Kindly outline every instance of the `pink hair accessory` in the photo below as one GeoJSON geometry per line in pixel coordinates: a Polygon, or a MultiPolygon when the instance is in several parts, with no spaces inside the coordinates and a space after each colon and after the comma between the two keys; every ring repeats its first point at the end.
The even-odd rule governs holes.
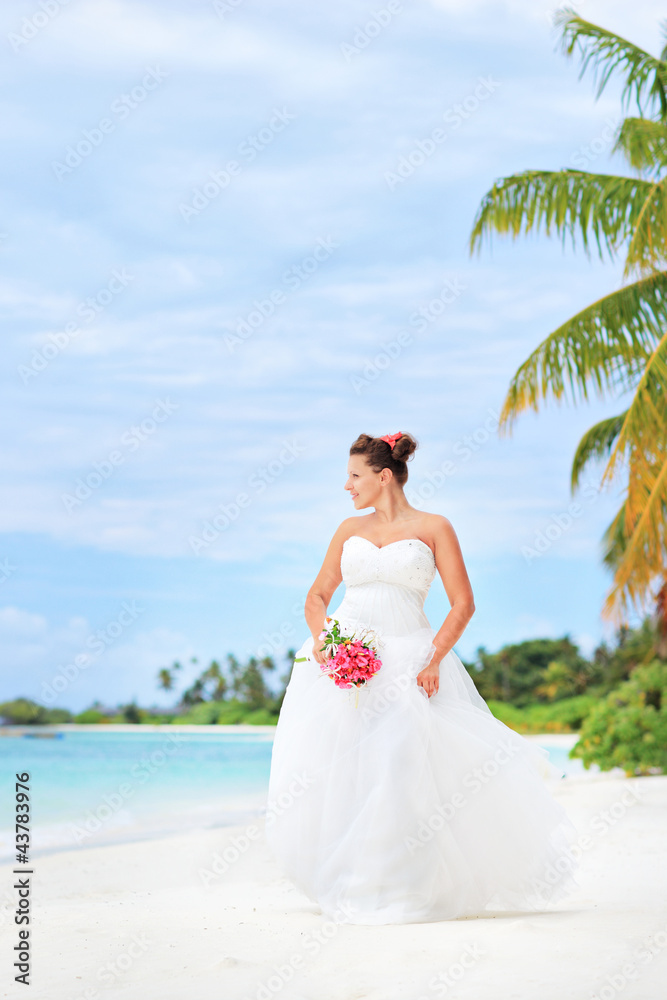
{"type": "Polygon", "coordinates": [[[396,434],[383,436],[381,439],[389,444],[392,451],[393,451],[396,441],[402,436],[402,432],[397,432],[396,434]]]}

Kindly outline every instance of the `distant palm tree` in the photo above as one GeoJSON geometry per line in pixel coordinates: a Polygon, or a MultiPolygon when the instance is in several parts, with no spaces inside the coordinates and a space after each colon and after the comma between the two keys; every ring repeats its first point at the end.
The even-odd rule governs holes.
{"type": "Polygon", "coordinates": [[[617,176],[570,169],[522,172],[496,182],[481,202],[470,237],[470,252],[481,249],[483,238],[493,231],[515,237],[541,228],[562,238],[581,236],[587,255],[593,240],[600,257],[614,259],[622,247],[625,253],[624,279],[635,278],[574,316],[549,335],[515,373],[501,411],[500,428],[508,431],[519,413],[530,407],[537,412],[540,399],[587,399],[592,387],[600,397],[632,392],[628,409],[589,428],[578,444],[571,471],[571,490],[578,489],[583,468],[591,461],[608,458],[600,485],[628,471],[624,502],[604,535],[604,562],[615,574],[602,614],[622,622],[630,604],[644,608],[652,598],[663,629],[667,629],[667,601],[649,592],[654,584],[667,584],[667,269],[667,43],[658,59],[622,38],[578,17],[571,7],[559,12],[554,22],[562,28],[563,49],[570,56],[576,49],[582,57],[581,75],[591,65],[598,80],[598,98],[614,71],[624,77],[623,110],[634,97],[639,116],[623,118],[612,150],[622,153],[637,176],[617,176]]]}
{"type": "Polygon", "coordinates": [[[228,685],[227,680],[222,672],[220,665],[217,661],[213,660],[208,667],[201,675],[201,679],[206,684],[212,682],[210,686],[210,696],[212,700],[223,700],[227,691],[228,685]]]}
{"type": "Polygon", "coordinates": [[[158,674],[158,685],[166,691],[173,689],[174,680],[172,672],[167,668],[161,668],[158,674]]]}
{"type": "Polygon", "coordinates": [[[233,694],[235,697],[239,694],[241,687],[241,680],[242,668],[240,663],[234,654],[228,653],[227,656],[227,661],[229,673],[231,680],[230,686],[233,694]]]}
{"type": "Polygon", "coordinates": [[[206,700],[205,694],[204,683],[201,678],[196,678],[191,687],[184,691],[181,697],[180,704],[187,706],[198,704],[206,700]]]}
{"type": "Polygon", "coordinates": [[[183,668],[178,661],[175,661],[171,668],[161,668],[158,673],[158,686],[167,691],[172,690],[174,685],[174,673],[183,668]]]}

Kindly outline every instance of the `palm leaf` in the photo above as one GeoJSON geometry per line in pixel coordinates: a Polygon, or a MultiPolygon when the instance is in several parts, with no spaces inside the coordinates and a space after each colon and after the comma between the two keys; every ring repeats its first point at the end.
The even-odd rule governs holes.
{"type": "MultiPolygon", "coordinates": [[[[641,220],[645,218],[646,231],[651,235],[650,221],[659,216],[660,208],[651,209],[651,200],[656,194],[656,184],[642,179],[565,169],[560,171],[526,171],[497,181],[484,197],[477,212],[470,238],[470,251],[481,250],[483,239],[493,231],[514,237],[543,229],[548,236],[554,231],[561,236],[564,244],[569,233],[574,248],[577,233],[581,236],[585,250],[589,253],[589,239],[594,238],[601,259],[605,251],[613,259],[620,245],[632,239],[641,220]]],[[[642,243],[637,242],[635,256],[641,260],[642,243]]]]}
{"type": "Polygon", "coordinates": [[[612,153],[620,151],[624,154],[633,169],[658,173],[667,166],[667,124],[662,122],[644,118],[629,117],[624,119],[619,129],[612,153]]]}
{"type": "Polygon", "coordinates": [[[666,575],[667,567],[667,459],[660,467],[654,467],[651,483],[647,481],[643,509],[629,537],[627,537],[628,524],[627,509],[623,528],[626,535],[625,544],[616,547],[616,556],[620,556],[614,579],[614,584],[604,603],[602,610],[603,617],[621,617],[631,605],[642,611],[646,610],[652,585],[666,575]]]}
{"type": "Polygon", "coordinates": [[[655,270],[667,260],[667,202],[666,197],[667,178],[654,183],[652,189],[635,221],[635,229],[629,244],[624,271],[625,277],[634,269],[645,274],[655,270]]]}
{"type": "Polygon", "coordinates": [[[603,534],[602,541],[602,561],[610,570],[615,571],[621,561],[627,545],[627,537],[625,527],[625,520],[626,508],[624,502],[603,534]]]}
{"type": "Polygon", "coordinates": [[[573,492],[579,486],[581,474],[585,466],[590,462],[609,455],[615,441],[619,434],[625,417],[625,413],[605,419],[592,427],[581,437],[573,461],[571,473],[571,488],[573,492]]]}
{"type": "Polygon", "coordinates": [[[667,63],[619,36],[579,17],[573,8],[564,8],[556,13],[553,23],[562,28],[562,43],[565,53],[570,56],[577,50],[582,59],[580,79],[590,65],[597,81],[597,98],[601,94],[615,70],[624,77],[623,104],[627,107],[633,95],[641,116],[643,112],[642,101],[646,99],[648,108],[656,109],[663,118],[667,116],[667,63]]]}
{"type": "Polygon", "coordinates": [[[615,551],[620,558],[615,568],[614,585],[603,606],[603,615],[617,614],[626,609],[629,603],[644,608],[649,589],[657,576],[665,576],[667,565],[667,334],[664,334],[649,360],[624,419],[602,479],[602,484],[612,477],[621,459],[628,461],[628,483],[624,507],[623,530],[625,540],[615,551]]]}
{"type": "Polygon", "coordinates": [[[649,277],[624,287],[592,304],[562,325],[545,339],[516,372],[511,382],[500,414],[500,428],[509,429],[519,413],[528,408],[537,411],[540,399],[547,399],[549,395],[558,401],[568,393],[574,401],[587,400],[589,383],[593,384],[599,396],[603,396],[605,389],[632,389],[637,383],[667,324],[667,272],[659,272],[649,277]]]}
{"type": "MultiPolygon", "coordinates": [[[[661,467],[667,443],[667,333],[664,333],[645,364],[644,370],[638,383],[631,403],[625,414],[623,422],[602,478],[602,484],[613,477],[617,464],[630,452],[631,476],[637,477],[639,492],[651,492],[645,488],[656,465],[661,467]]],[[[643,505],[634,502],[631,480],[628,487],[628,511],[630,522],[643,505]]]]}

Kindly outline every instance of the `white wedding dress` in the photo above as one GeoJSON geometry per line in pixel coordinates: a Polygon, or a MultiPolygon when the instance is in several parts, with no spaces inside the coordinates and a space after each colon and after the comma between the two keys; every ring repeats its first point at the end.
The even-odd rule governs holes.
{"type": "Polygon", "coordinates": [[[573,872],[578,862],[571,846],[579,834],[548,786],[562,775],[545,750],[511,730],[493,716],[456,653],[452,650],[440,661],[440,688],[430,699],[414,680],[433,655],[434,633],[422,608],[436,571],[432,549],[419,539],[403,539],[381,547],[355,534],[344,542],[340,568],[347,591],[337,610],[328,612],[347,629],[363,622],[381,633],[381,669],[363,688],[339,689],[312,657],[313,638],[309,636],[295,656],[309,659],[294,665],[275,734],[266,812],[266,840],[287,877],[327,914],[344,923],[379,924],[440,920],[504,910],[542,909],[579,886],[573,872]]]}

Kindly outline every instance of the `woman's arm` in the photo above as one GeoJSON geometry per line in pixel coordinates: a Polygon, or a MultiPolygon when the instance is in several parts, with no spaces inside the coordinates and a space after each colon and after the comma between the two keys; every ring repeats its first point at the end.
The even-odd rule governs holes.
{"type": "Polygon", "coordinates": [[[427,667],[417,675],[417,683],[424,688],[429,697],[439,689],[439,664],[463,633],[475,610],[472,588],[465,566],[458,539],[450,522],[445,517],[438,517],[436,527],[433,533],[435,544],[435,561],[451,606],[448,615],[433,640],[436,651],[427,667]]]}
{"type": "Polygon", "coordinates": [[[325,661],[320,649],[319,634],[323,630],[328,606],[334,593],[342,580],[340,564],[341,560],[343,543],[353,530],[349,523],[357,519],[350,518],[342,522],[332,538],[326,553],[321,568],[306,597],[304,610],[306,621],[314,641],[313,648],[313,655],[317,662],[324,663],[325,661]]]}

